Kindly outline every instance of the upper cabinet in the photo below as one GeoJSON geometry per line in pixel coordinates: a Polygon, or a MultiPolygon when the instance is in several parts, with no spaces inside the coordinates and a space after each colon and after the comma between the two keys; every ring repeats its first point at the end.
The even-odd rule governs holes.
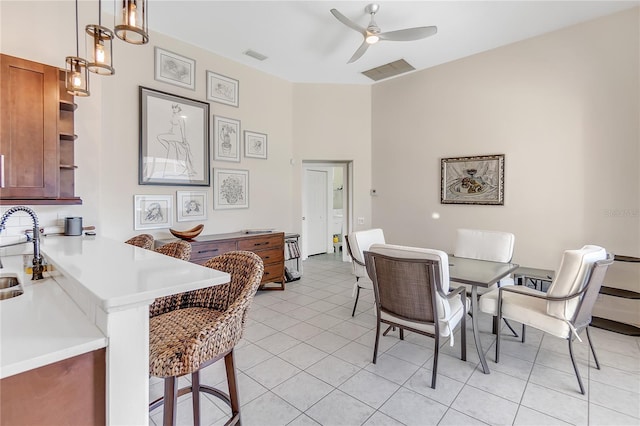
{"type": "Polygon", "coordinates": [[[74,195],[74,146],[76,137],[74,133],[74,116],[75,106],[73,97],[66,92],[64,85],[64,72],[54,67],[6,55],[0,55],[0,204],[81,204],[82,200],[74,195]]]}

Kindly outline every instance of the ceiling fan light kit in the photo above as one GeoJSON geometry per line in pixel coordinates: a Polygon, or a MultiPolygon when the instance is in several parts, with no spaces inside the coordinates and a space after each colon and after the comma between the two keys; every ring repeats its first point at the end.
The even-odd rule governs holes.
{"type": "Polygon", "coordinates": [[[386,32],[382,32],[376,23],[374,18],[380,7],[378,4],[370,4],[365,7],[365,12],[370,15],[370,22],[366,28],[363,27],[349,19],[336,9],[330,9],[335,18],[348,27],[360,33],[364,38],[363,42],[347,63],[355,62],[365,53],[369,46],[376,43],[381,40],[394,41],[412,41],[422,39],[433,35],[437,33],[437,27],[431,26],[410,28],[386,32]]]}

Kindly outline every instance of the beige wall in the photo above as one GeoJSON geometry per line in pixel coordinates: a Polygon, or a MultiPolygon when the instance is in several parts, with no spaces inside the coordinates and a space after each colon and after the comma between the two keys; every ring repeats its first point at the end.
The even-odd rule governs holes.
{"type": "Polygon", "coordinates": [[[379,195],[373,198],[374,226],[384,228],[389,242],[452,249],[456,227],[467,227],[511,231],[516,235],[514,260],[523,265],[555,269],[563,249],[579,247],[587,243],[600,244],[615,253],[640,256],[639,91],[639,13],[636,9],[514,44],[375,85],[373,89],[373,184],[379,195]],[[440,158],[505,153],[505,206],[440,205],[440,158]],[[433,212],[439,213],[440,219],[432,219],[433,212]]]}
{"type": "MultiPolygon", "coordinates": [[[[68,215],[81,215],[104,235],[120,239],[133,234],[133,194],[172,194],[190,187],[138,186],[138,85],[205,101],[205,70],[210,69],[240,80],[240,109],[211,102],[211,113],[240,119],[242,128],[269,134],[269,160],[243,159],[240,163],[212,162],[212,166],[250,170],[250,209],[214,212],[209,188],[209,218],[204,232],[224,232],[253,227],[271,227],[300,232],[302,161],[352,161],[354,176],[354,199],[352,217],[366,219],[356,230],[381,225],[391,242],[451,249],[455,228],[462,226],[509,230],[517,234],[515,260],[526,265],[554,268],[562,250],[589,242],[601,244],[617,254],[640,255],[639,199],[640,195],[638,47],[638,8],[372,86],[292,84],[156,33],[148,46],[134,46],[115,40],[115,77],[92,77],[92,97],[77,100],[77,194],[85,200],[83,206],[37,207],[46,224],[68,215]],[[505,206],[473,206],[441,205],[439,201],[440,158],[495,153],[506,154],[505,206]],[[153,80],[153,48],[155,44],[197,60],[196,92],[153,80]],[[377,188],[378,196],[369,197],[369,188],[377,188]],[[431,218],[433,211],[441,215],[437,221],[431,218]]],[[[58,66],[75,51],[73,2],[1,1],[0,6],[0,52],[58,66]]],[[[80,1],[80,27],[95,19],[95,4],[80,1]]],[[[196,223],[183,222],[174,225],[183,229],[196,223]]],[[[157,230],[156,237],[169,236],[166,230],[157,230]]]]}

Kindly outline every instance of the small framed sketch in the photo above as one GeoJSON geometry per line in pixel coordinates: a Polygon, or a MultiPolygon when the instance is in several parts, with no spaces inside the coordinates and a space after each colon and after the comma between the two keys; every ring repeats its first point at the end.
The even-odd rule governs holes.
{"type": "Polygon", "coordinates": [[[169,195],[134,195],[134,230],[156,229],[169,228],[173,225],[173,196],[169,195]]]}
{"type": "Polygon", "coordinates": [[[207,193],[204,191],[177,191],[177,222],[200,220],[207,220],[207,193]]]}
{"type": "Polygon", "coordinates": [[[211,71],[207,71],[207,99],[212,101],[237,107],[239,106],[239,81],[211,71]]]}
{"type": "Polygon", "coordinates": [[[267,159],[267,135],[265,134],[249,131],[244,130],[244,144],[245,142],[244,153],[245,157],[254,158],[267,159]]]}
{"type": "Polygon", "coordinates": [[[504,165],[505,157],[503,153],[498,155],[491,155],[467,157],[441,158],[441,204],[448,204],[504,205],[504,165]]]}
{"type": "Polygon", "coordinates": [[[214,160],[240,162],[240,121],[233,119],[218,116],[214,116],[213,125],[214,155],[214,160]]]}
{"type": "Polygon", "coordinates": [[[249,208],[249,170],[214,169],[214,209],[218,210],[227,209],[249,208]]]}
{"type": "Polygon", "coordinates": [[[155,46],[155,80],[194,90],[195,90],[195,60],[174,53],[155,46]]]}

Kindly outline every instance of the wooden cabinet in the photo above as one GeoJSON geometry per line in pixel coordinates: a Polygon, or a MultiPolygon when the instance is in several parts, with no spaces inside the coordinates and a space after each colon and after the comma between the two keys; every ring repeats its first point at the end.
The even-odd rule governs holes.
{"type": "MultiPolygon", "coordinates": [[[[239,250],[251,251],[259,255],[264,262],[264,273],[260,290],[284,290],[285,285],[284,274],[284,233],[263,233],[255,234],[235,233],[199,236],[193,240],[187,241],[192,245],[191,263],[203,264],[210,258],[230,251],[239,250]],[[266,286],[270,283],[277,283],[277,286],[266,286]]],[[[158,245],[163,245],[176,239],[157,240],[158,245]]]]}
{"type": "Polygon", "coordinates": [[[0,55],[0,204],[81,204],[81,200],[74,195],[74,142],[76,137],[74,133],[74,114],[75,106],[73,96],[67,94],[64,85],[64,72],[54,67],[6,55],[0,55]]]}
{"type": "Polygon", "coordinates": [[[101,425],[106,424],[106,349],[101,349],[8,377],[0,381],[0,425],[61,425],[84,424],[101,425]]]}

